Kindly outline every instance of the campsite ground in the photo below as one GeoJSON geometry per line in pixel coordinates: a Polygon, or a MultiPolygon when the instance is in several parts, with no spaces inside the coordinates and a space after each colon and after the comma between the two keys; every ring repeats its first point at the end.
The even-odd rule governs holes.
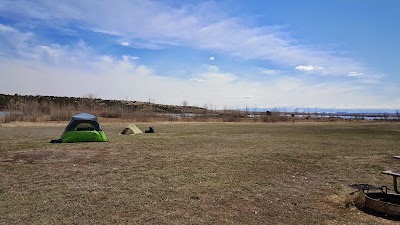
{"type": "Polygon", "coordinates": [[[49,144],[49,140],[60,136],[66,124],[0,124],[0,224],[394,224],[398,222],[366,214],[349,204],[354,197],[348,184],[367,183],[379,186],[385,185],[392,187],[391,178],[380,174],[382,170],[400,168],[400,162],[392,159],[393,155],[400,154],[400,123],[343,122],[339,123],[316,123],[280,123],[276,124],[256,123],[142,123],[136,125],[143,130],[153,125],[157,133],[132,136],[117,135],[126,126],[122,124],[102,124],[110,143],[49,144]]]}

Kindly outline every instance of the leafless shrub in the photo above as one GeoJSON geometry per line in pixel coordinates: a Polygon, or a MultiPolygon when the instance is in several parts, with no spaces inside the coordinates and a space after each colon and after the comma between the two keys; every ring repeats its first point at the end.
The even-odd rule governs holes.
{"type": "Polygon", "coordinates": [[[275,109],[271,111],[266,111],[263,117],[262,118],[263,122],[273,123],[278,122],[286,122],[290,120],[294,120],[295,118],[293,113],[291,117],[286,116],[281,114],[278,110],[275,109]]]}
{"type": "Polygon", "coordinates": [[[19,122],[23,120],[23,118],[21,114],[22,113],[14,112],[10,112],[5,115],[5,117],[4,122],[7,123],[19,121],[19,122]]]}
{"type": "Polygon", "coordinates": [[[137,111],[131,114],[132,118],[133,119],[139,122],[148,122],[157,117],[156,113],[152,111],[146,110],[139,110],[141,111],[137,111]]]}
{"type": "Polygon", "coordinates": [[[222,118],[222,122],[240,122],[242,120],[242,116],[239,110],[224,110],[224,111],[221,116],[222,118]]]}
{"type": "Polygon", "coordinates": [[[99,114],[101,117],[110,118],[121,118],[122,116],[122,110],[116,110],[112,109],[109,111],[104,111],[99,114]]]}
{"type": "Polygon", "coordinates": [[[62,111],[58,110],[56,111],[52,111],[50,117],[51,121],[66,121],[70,120],[73,115],[73,112],[70,110],[64,110],[62,111]]]}
{"type": "Polygon", "coordinates": [[[23,121],[23,114],[20,110],[19,103],[15,101],[10,101],[7,105],[6,110],[7,108],[7,112],[8,111],[5,116],[4,122],[7,123],[19,121],[23,121]]]}

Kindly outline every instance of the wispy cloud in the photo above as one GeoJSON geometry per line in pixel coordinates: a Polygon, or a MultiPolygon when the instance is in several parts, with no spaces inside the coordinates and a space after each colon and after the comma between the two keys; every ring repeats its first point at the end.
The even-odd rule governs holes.
{"type": "Polygon", "coordinates": [[[347,76],[352,77],[356,77],[364,75],[362,74],[364,73],[355,72],[351,72],[347,74],[349,75],[347,76]]]}
{"type": "MultiPolygon", "coordinates": [[[[209,55],[225,54],[246,60],[251,59],[270,62],[274,66],[261,69],[255,68],[262,79],[256,81],[245,79],[244,73],[230,70],[225,67],[213,65],[206,65],[189,72],[190,78],[181,79],[156,72],[151,66],[143,63],[135,53],[115,55],[92,48],[84,39],[66,44],[47,42],[38,38],[34,31],[22,26],[24,29],[0,24],[0,67],[2,71],[0,78],[0,89],[6,93],[68,95],[81,96],[90,92],[104,98],[146,100],[153,97],[157,103],[178,104],[182,102],[179,93],[185,93],[191,104],[202,106],[206,103],[221,107],[225,105],[237,107],[257,105],[265,107],[274,107],[284,105],[310,106],[361,105],[366,106],[375,104],[400,104],[400,99],[391,99],[368,93],[367,89],[377,82],[384,75],[369,72],[363,64],[352,58],[338,55],[334,52],[301,44],[280,27],[256,27],[247,25],[237,18],[230,18],[223,14],[211,3],[199,3],[195,6],[183,4],[177,8],[168,7],[164,1],[102,1],[98,2],[80,1],[57,2],[49,1],[17,1],[0,1],[0,14],[24,17],[23,21],[33,18],[39,20],[46,26],[63,27],[70,23],[76,24],[82,29],[112,36],[112,43],[123,49],[143,48],[154,49],[167,48],[173,46],[187,47],[191,49],[212,50],[202,59],[213,64],[219,63],[224,58],[209,55]],[[338,80],[316,81],[313,76],[305,76],[305,72],[327,75],[353,81],[348,83],[338,80]],[[83,78],[91,81],[91,86],[75,81],[83,78]],[[232,98],[226,96],[238,96],[232,98]]],[[[392,92],[399,91],[397,87],[389,87],[388,91],[392,92]]]]}
{"type": "Polygon", "coordinates": [[[263,69],[260,71],[264,74],[269,75],[276,75],[284,73],[284,71],[272,69],[263,69]]]}
{"type": "Polygon", "coordinates": [[[324,70],[324,68],[320,66],[314,66],[310,65],[306,66],[301,65],[294,68],[297,69],[295,70],[310,72],[315,71],[319,71],[324,70]]]}
{"type": "Polygon", "coordinates": [[[12,56],[16,54],[22,54],[25,48],[27,48],[27,47],[34,37],[33,33],[27,32],[22,32],[12,27],[6,25],[0,24],[0,51],[2,51],[4,55],[5,54],[12,56]]]}
{"type": "Polygon", "coordinates": [[[61,54],[66,58],[79,58],[87,62],[83,68],[71,61],[66,61],[62,66],[58,64],[49,64],[41,59],[35,61],[20,59],[14,59],[0,60],[0,65],[3,74],[0,78],[0,88],[4,93],[35,94],[66,96],[82,96],[88,93],[94,93],[101,98],[142,100],[143,102],[152,97],[157,103],[174,104],[180,104],[182,100],[177,93],[185,93],[190,104],[197,105],[211,104],[219,108],[226,106],[233,107],[253,106],[274,107],[285,105],[290,106],[317,106],[336,107],[340,105],[371,106],[371,102],[380,102],[382,105],[400,103],[400,99],[385,100],[380,97],[367,94],[364,86],[355,86],[341,82],[317,83],[311,83],[299,78],[274,76],[274,79],[263,82],[251,82],[240,80],[237,74],[228,73],[215,66],[207,66],[191,80],[185,80],[157,75],[148,67],[140,64],[130,56],[118,58],[106,55],[99,57],[87,54],[85,58],[75,52],[66,50],[61,54]],[[91,81],[89,86],[84,82],[75,82],[84,78],[91,81]],[[228,96],[240,96],[234,98],[228,96]]]}
{"type": "Polygon", "coordinates": [[[129,42],[125,41],[121,42],[121,45],[124,46],[129,46],[131,44],[129,42]]]}
{"type": "Polygon", "coordinates": [[[317,69],[308,67],[300,66],[299,70],[319,72],[330,75],[346,75],[353,70],[362,72],[367,69],[360,63],[348,57],[336,55],[331,51],[327,51],[309,46],[303,45],[289,36],[287,31],[284,32],[274,24],[269,27],[251,27],[237,19],[228,17],[218,11],[217,4],[199,3],[195,6],[183,4],[176,8],[172,8],[165,3],[156,1],[103,1],[94,3],[89,1],[73,1],[63,2],[41,1],[34,4],[30,1],[19,1],[17,5],[11,1],[7,1],[0,6],[0,11],[45,20],[53,20],[56,26],[70,21],[79,22],[81,26],[94,31],[112,34],[126,40],[120,44],[127,46],[128,42],[133,47],[156,49],[171,45],[178,45],[201,49],[216,50],[243,58],[263,59],[276,64],[295,67],[299,65],[317,65],[317,69]]]}

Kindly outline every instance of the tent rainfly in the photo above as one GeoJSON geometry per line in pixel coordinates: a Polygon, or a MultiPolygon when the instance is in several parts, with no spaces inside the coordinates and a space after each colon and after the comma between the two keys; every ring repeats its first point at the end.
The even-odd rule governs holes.
{"type": "Polygon", "coordinates": [[[72,118],[61,137],[60,141],[64,143],[79,142],[107,142],[109,141],[102,129],[100,125],[96,116],[89,114],[85,113],[81,113],[74,116],[72,118]]]}
{"type": "Polygon", "coordinates": [[[144,133],[137,127],[135,127],[137,126],[133,124],[123,130],[120,134],[127,135],[132,135],[144,133]]]}

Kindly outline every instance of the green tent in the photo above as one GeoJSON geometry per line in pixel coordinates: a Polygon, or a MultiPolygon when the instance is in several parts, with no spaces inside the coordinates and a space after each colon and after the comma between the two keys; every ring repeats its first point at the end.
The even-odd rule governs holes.
{"type": "Polygon", "coordinates": [[[97,117],[93,115],[85,113],[81,113],[74,116],[72,118],[61,137],[60,141],[64,143],[79,142],[108,142],[108,140],[100,125],[99,125],[97,117]]]}

